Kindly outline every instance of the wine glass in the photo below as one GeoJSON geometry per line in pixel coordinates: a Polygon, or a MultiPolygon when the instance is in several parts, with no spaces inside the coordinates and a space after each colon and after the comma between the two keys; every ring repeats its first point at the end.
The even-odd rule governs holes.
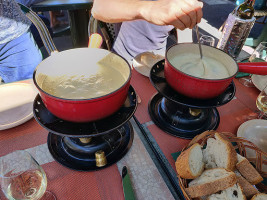
{"type": "MultiPolygon", "coordinates": [[[[267,62],[267,54],[266,56],[267,48],[267,42],[261,42],[256,48],[251,55],[248,60],[248,62],[267,62]]],[[[251,76],[251,75],[247,77],[245,77],[239,78],[239,82],[241,82],[244,86],[249,87],[255,87],[252,81],[251,76]]]]}
{"type": "Polygon", "coordinates": [[[215,44],[215,38],[211,36],[207,35],[202,35],[200,38],[200,43],[206,45],[210,46],[214,46],[215,44]]]}
{"type": "Polygon", "coordinates": [[[18,150],[4,156],[0,158],[0,170],[1,186],[2,190],[6,197],[10,200],[38,200],[45,196],[44,200],[52,200],[56,199],[54,195],[50,192],[46,192],[47,182],[47,178],[45,173],[43,169],[31,155],[27,151],[23,150],[18,150]]]}
{"type": "Polygon", "coordinates": [[[256,100],[256,105],[259,110],[260,110],[260,113],[258,117],[260,119],[265,118],[267,113],[267,83],[266,85],[259,95],[258,96],[256,100]]]}

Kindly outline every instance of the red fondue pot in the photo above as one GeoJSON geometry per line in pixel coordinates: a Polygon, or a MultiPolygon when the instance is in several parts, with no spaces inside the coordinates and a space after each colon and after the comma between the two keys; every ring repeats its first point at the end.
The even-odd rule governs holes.
{"type": "MultiPolygon", "coordinates": [[[[33,77],[34,83],[38,89],[43,102],[48,110],[56,116],[67,121],[78,122],[86,122],[93,121],[107,117],[117,111],[122,105],[125,102],[130,84],[131,73],[131,69],[126,60],[115,54],[103,49],[91,48],[79,48],[75,49],[54,53],[40,63],[34,72],[33,77]],[[121,87],[103,96],[87,99],[68,99],[55,96],[43,90],[43,84],[46,77],[54,77],[67,75],[68,77],[74,75],[82,76],[83,75],[87,76],[92,74],[92,70],[97,71],[96,67],[98,67],[97,62],[108,57],[111,58],[109,62],[112,67],[115,68],[119,75],[124,77],[125,81],[121,87]]],[[[110,78],[116,78],[115,76],[110,78]]],[[[53,87],[57,87],[55,84],[53,87]]]]}
{"type": "Polygon", "coordinates": [[[171,63],[172,58],[180,54],[189,53],[199,54],[199,49],[198,44],[186,43],[176,44],[167,49],[165,59],[164,73],[166,78],[166,80],[171,87],[178,92],[186,96],[193,98],[206,99],[215,97],[223,93],[230,84],[237,73],[239,71],[255,74],[267,74],[267,63],[241,63],[238,65],[234,59],[229,55],[221,50],[210,46],[202,45],[203,56],[209,57],[214,59],[224,64],[227,69],[229,73],[229,77],[221,79],[206,79],[193,76],[185,73],[174,67],[174,65],[178,66],[180,63],[171,63]]]}
{"type": "MultiPolygon", "coordinates": [[[[46,27],[40,18],[28,8],[20,4],[21,8],[25,12],[27,17],[32,21],[37,28],[39,32],[46,49],[51,56],[42,61],[35,70],[33,76],[33,80],[35,85],[39,91],[42,100],[49,111],[56,116],[64,120],[75,122],[88,122],[98,120],[106,117],[116,112],[124,103],[127,97],[131,76],[131,70],[130,66],[126,60],[120,56],[103,49],[93,48],[79,48],[58,52],[52,40],[46,27]],[[123,76],[124,82],[119,88],[115,89],[107,94],[93,98],[85,99],[73,99],[61,98],[49,93],[43,89],[44,80],[48,77],[60,77],[65,76],[69,77],[75,75],[89,77],[95,72],[96,74],[98,70],[98,62],[104,59],[108,59],[108,66],[113,67],[118,75],[123,76]]],[[[116,75],[109,78],[116,78],[116,75]]],[[[53,88],[58,86],[53,84],[53,88]]]]}

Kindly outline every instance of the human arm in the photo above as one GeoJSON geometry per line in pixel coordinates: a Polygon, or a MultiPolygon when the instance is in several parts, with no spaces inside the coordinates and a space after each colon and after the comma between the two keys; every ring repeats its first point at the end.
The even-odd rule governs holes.
{"type": "Polygon", "coordinates": [[[165,0],[151,1],[129,0],[94,0],[93,8],[92,9],[92,13],[95,18],[105,22],[114,23],[125,21],[130,21],[140,19],[142,19],[154,24],[159,25],[172,25],[179,29],[183,30],[186,28],[193,28],[196,23],[199,23],[202,17],[202,11],[203,3],[196,0],[165,0]]]}

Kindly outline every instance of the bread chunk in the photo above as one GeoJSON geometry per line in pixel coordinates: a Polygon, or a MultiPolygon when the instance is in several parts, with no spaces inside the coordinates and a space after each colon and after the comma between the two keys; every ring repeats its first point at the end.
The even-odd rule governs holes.
{"type": "Polygon", "coordinates": [[[267,194],[261,193],[254,195],[251,200],[267,200],[267,194]]]}
{"type": "Polygon", "coordinates": [[[208,198],[208,200],[246,200],[246,198],[243,193],[242,191],[242,187],[237,183],[238,184],[234,184],[233,186],[226,189],[218,192],[218,193],[210,195],[208,198]]]}
{"type": "Polygon", "coordinates": [[[232,187],[236,182],[236,176],[234,172],[221,168],[216,168],[214,169],[210,169],[206,170],[197,178],[193,180],[189,183],[189,187],[185,189],[186,193],[192,198],[204,196],[213,194],[221,190],[224,190],[228,188],[228,187],[232,187]]]}
{"type": "Polygon", "coordinates": [[[240,173],[247,181],[253,185],[260,183],[263,179],[262,177],[249,161],[244,157],[238,154],[237,153],[238,159],[238,164],[237,162],[236,167],[237,169],[240,173]]]}
{"type": "Polygon", "coordinates": [[[209,169],[214,168],[224,168],[233,171],[235,168],[237,161],[237,157],[236,152],[233,146],[230,141],[218,133],[215,133],[215,140],[214,138],[210,138],[207,140],[207,144],[206,149],[203,150],[204,161],[205,163],[205,168],[209,169]]]}
{"type": "Polygon", "coordinates": [[[196,143],[189,148],[187,149],[183,152],[181,154],[177,159],[175,163],[176,169],[178,174],[183,178],[188,179],[192,179],[196,178],[201,175],[202,171],[203,173],[204,167],[203,156],[201,146],[200,144],[196,143]]]}
{"type": "Polygon", "coordinates": [[[260,192],[251,184],[243,177],[242,176],[238,171],[235,171],[235,173],[237,177],[237,183],[239,183],[243,190],[244,195],[249,199],[256,194],[260,192]]]}

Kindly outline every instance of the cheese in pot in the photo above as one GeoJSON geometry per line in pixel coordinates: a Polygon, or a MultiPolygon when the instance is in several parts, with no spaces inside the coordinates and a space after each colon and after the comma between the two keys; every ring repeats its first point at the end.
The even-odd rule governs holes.
{"type": "Polygon", "coordinates": [[[182,54],[174,56],[170,58],[169,57],[169,62],[176,68],[181,71],[185,73],[196,77],[208,79],[221,79],[229,77],[230,75],[226,67],[220,62],[213,58],[203,56],[202,59],[201,59],[199,54],[187,53],[186,54],[182,54]]]}
{"type": "Polygon", "coordinates": [[[96,71],[94,71],[90,74],[82,75],[75,75],[49,76],[39,73],[38,78],[42,83],[40,86],[44,91],[54,96],[62,98],[71,99],[85,99],[96,98],[101,96],[106,95],[120,88],[127,80],[118,70],[108,64],[109,65],[98,63],[98,67],[96,71]]]}

